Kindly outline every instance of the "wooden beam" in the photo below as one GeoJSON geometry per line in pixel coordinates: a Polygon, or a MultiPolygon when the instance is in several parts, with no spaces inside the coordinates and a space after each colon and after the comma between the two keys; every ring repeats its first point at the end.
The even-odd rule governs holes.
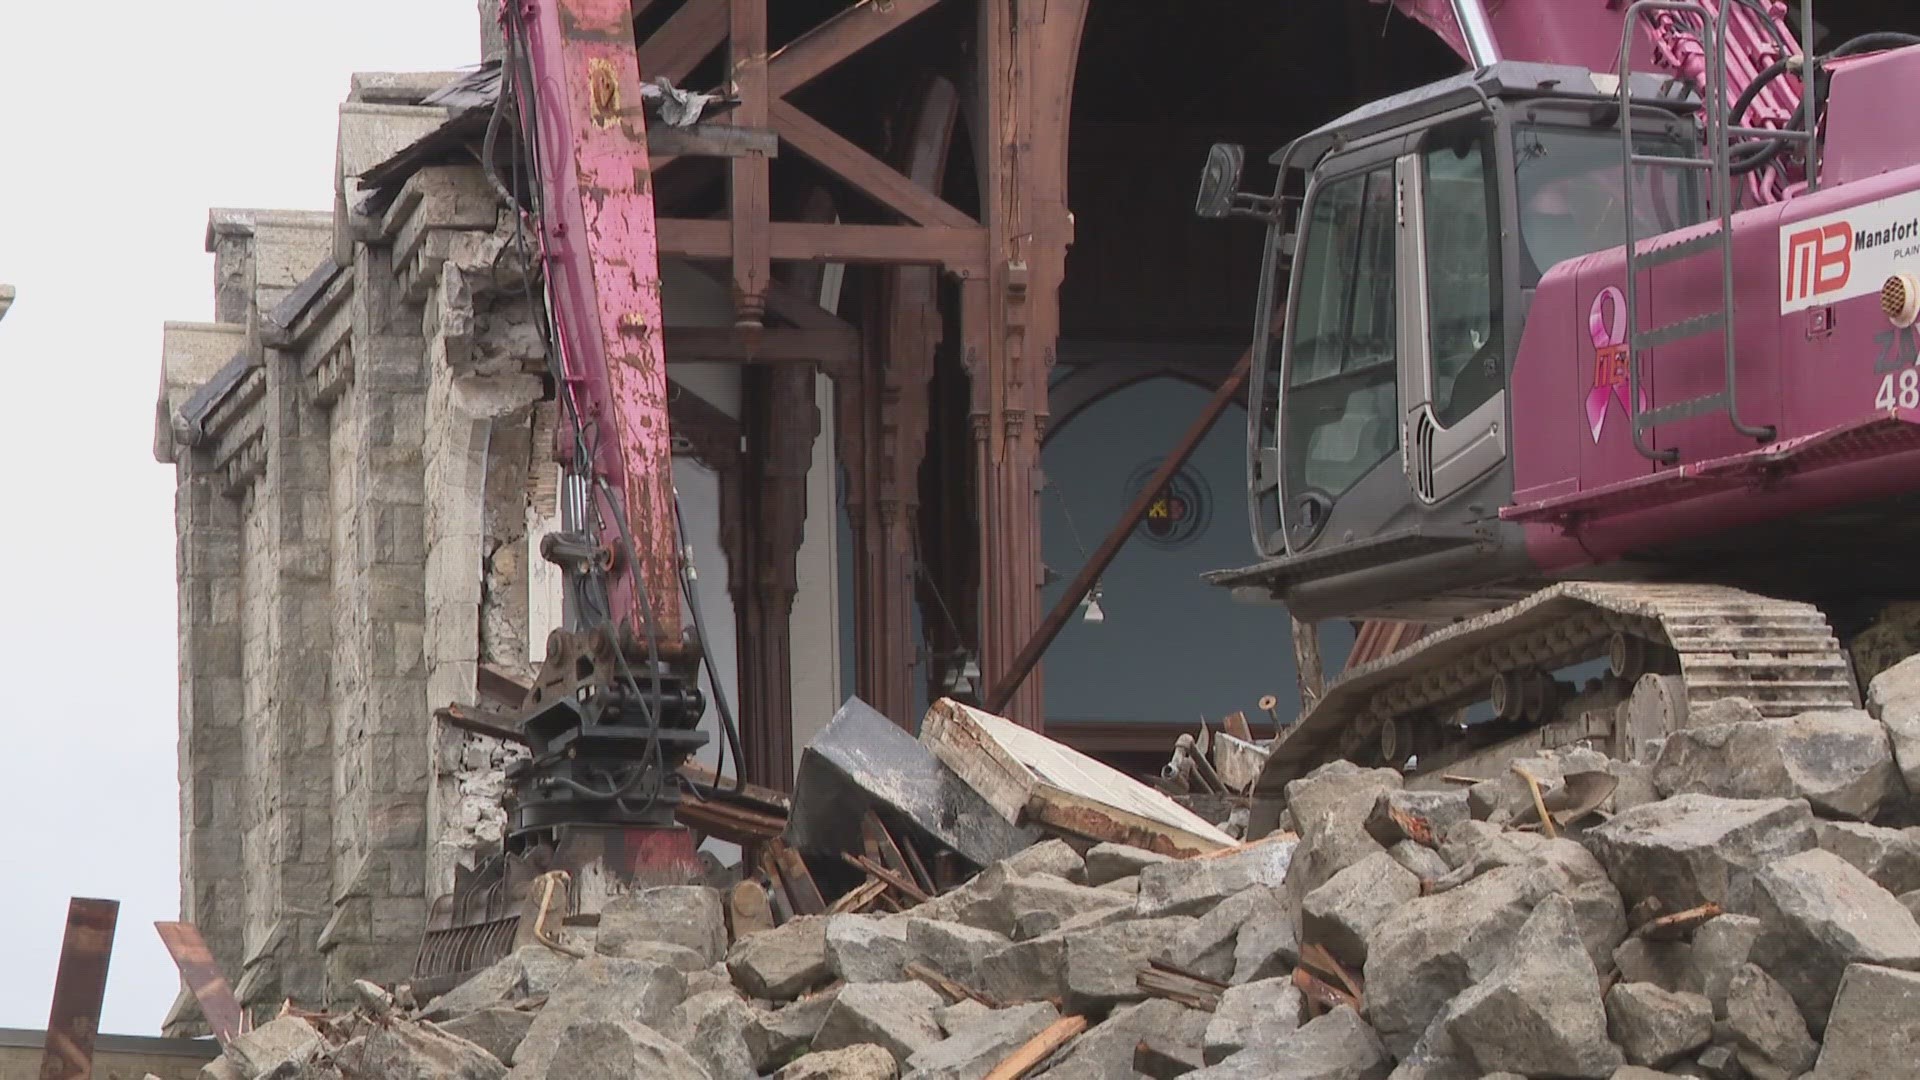
{"type": "Polygon", "coordinates": [[[851,363],[858,357],[859,339],[857,331],[821,330],[778,328],[670,327],[665,332],[666,353],[670,364],[692,362],[769,363],[798,362],[817,362],[825,366],[851,363]]]}
{"type": "Polygon", "coordinates": [[[675,128],[661,124],[648,126],[647,132],[650,166],[656,173],[674,158],[681,156],[736,158],[758,153],[769,158],[777,156],[778,139],[773,131],[726,124],[698,123],[686,128],[675,128]]]}
{"type": "Polygon", "coordinates": [[[640,77],[648,82],[663,76],[676,86],[727,38],[729,23],[729,6],[726,0],[690,0],[673,14],[657,31],[638,47],[640,77]]]}
{"type": "Polygon", "coordinates": [[[970,227],[978,225],[974,219],[789,103],[775,100],[770,107],[770,120],[776,132],[799,152],[897,213],[923,226],[970,227]]]}
{"type": "Polygon", "coordinates": [[[39,1076],[44,1080],[86,1080],[93,1075],[94,1040],[99,1026],[119,908],[118,900],[71,898],[64,939],[55,976],[49,1022],[44,1036],[43,1053],[39,1076]]]}
{"type": "MultiPolygon", "coordinates": [[[[986,236],[984,228],[962,228],[773,222],[769,226],[774,261],[837,261],[861,264],[938,265],[963,276],[980,276],[986,264],[986,236]]],[[[660,251],[663,255],[702,260],[730,260],[732,251],[730,223],[724,219],[662,218],[658,220],[660,251]]]]}
{"type": "Polygon", "coordinates": [[[774,98],[783,98],[794,90],[831,69],[847,58],[938,5],[938,0],[862,0],[782,48],[771,57],[769,68],[769,89],[774,98]]]}
{"type": "MultiPolygon", "coordinates": [[[[730,227],[732,239],[732,290],[737,324],[761,326],[765,315],[765,293],[772,280],[770,241],[768,234],[772,203],[769,160],[765,154],[750,154],[730,160],[730,227]]],[[[730,0],[729,63],[729,91],[742,103],[730,118],[737,125],[759,128],[769,127],[767,32],[767,0],[730,0]]]]}

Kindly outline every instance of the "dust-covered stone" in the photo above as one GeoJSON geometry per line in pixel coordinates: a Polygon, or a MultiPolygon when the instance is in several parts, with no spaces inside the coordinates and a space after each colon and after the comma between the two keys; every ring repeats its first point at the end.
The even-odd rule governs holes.
{"type": "Polygon", "coordinates": [[[1920,926],[1899,902],[1855,868],[1829,852],[1812,849],[1763,868],[1757,877],[1752,911],[1762,924],[1751,951],[1751,960],[1775,978],[1791,995],[1816,1037],[1826,1028],[1828,1012],[1845,968],[1855,962],[1912,970],[1920,968],[1920,926]]]}
{"type": "Polygon", "coordinates": [[[1745,964],[1729,986],[1727,1006],[1727,1026],[1736,1040],[1738,1061],[1755,1080],[1792,1080],[1813,1066],[1818,1050],[1790,994],[1756,964],[1745,964]]]}
{"type": "Polygon", "coordinates": [[[1705,794],[1684,794],[1625,812],[1586,833],[1586,841],[1629,907],[1653,898],[1671,912],[1713,902],[1735,912],[1745,909],[1757,869],[1816,846],[1812,812],[1805,801],[1796,799],[1733,800],[1705,794]]]}
{"type": "Polygon", "coordinates": [[[1811,1080],[1878,1080],[1892,1075],[1892,1067],[1909,1068],[1920,1059],[1920,974],[1856,962],[1845,969],[1811,1080]]]}
{"type": "Polygon", "coordinates": [[[1621,1047],[1629,1064],[1663,1068],[1709,1043],[1713,1034],[1713,1005],[1703,995],[1670,991],[1649,982],[1621,982],[1609,989],[1605,1001],[1610,1039],[1621,1047]]]}
{"type": "Polygon", "coordinates": [[[832,975],[826,943],[826,918],[819,916],[801,916],[775,928],[750,935],[734,943],[727,955],[726,964],[738,986],[754,997],[775,1000],[791,1000],[810,988],[826,982],[832,975]]]}
{"type": "Polygon", "coordinates": [[[1904,795],[1886,728],[1862,710],[1830,710],[1791,717],[1688,728],[1671,733],[1654,765],[1656,782],[1663,794],[1701,793],[1740,799],[1803,798],[1820,814],[1869,821],[1886,800],[1904,795]]]}

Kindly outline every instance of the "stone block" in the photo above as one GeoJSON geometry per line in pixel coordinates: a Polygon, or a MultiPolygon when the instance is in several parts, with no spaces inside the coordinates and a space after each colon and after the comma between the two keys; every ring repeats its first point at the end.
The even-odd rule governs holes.
{"type": "Polygon", "coordinates": [[[602,911],[597,948],[602,956],[623,957],[637,946],[657,942],[692,949],[701,957],[700,968],[726,959],[726,906],[718,891],[702,886],[661,886],[613,898],[602,911]]]}
{"type": "Polygon", "coordinates": [[[1299,1027],[1305,1006],[1304,998],[1289,978],[1277,977],[1230,987],[1222,997],[1204,1033],[1203,1054],[1207,1065],[1215,1064],[1248,1048],[1269,1048],[1299,1027]]]}
{"type": "Polygon", "coordinates": [[[755,1009],[754,1020],[757,1032],[749,1035],[749,1045],[761,1047],[767,1063],[788,1060],[812,1044],[840,990],[835,988],[804,997],[776,1010],[755,1009]]]}
{"type": "Polygon", "coordinates": [[[1343,870],[1304,898],[1302,931],[1305,942],[1323,945],[1341,960],[1354,965],[1363,965],[1367,955],[1367,939],[1378,925],[1402,905],[1420,896],[1420,879],[1399,865],[1386,851],[1378,852],[1343,870]]]}
{"type": "Polygon", "coordinates": [[[1388,853],[1397,863],[1420,879],[1435,880],[1445,875],[1450,869],[1445,860],[1436,850],[1409,840],[1403,840],[1389,847],[1388,853]]]}
{"type": "Polygon", "coordinates": [[[906,941],[909,952],[940,973],[965,985],[978,987],[982,961],[1005,948],[1011,943],[1007,937],[990,930],[981,929],[955,922],[909,917],[906,921],[906,941]]]}
{"type": "Polygon", "coordinates": [[[1278,886],[1285,881],[1295,845],[1294,841],[1276,836],[1226,851],[1148,866],[1140,871],[1140,889],[1134,911],[1141,918],[1201,914],[1225,898],[1257,885],[1278,886]]]}
{"type": "Polygon", "coordinates": [[[937,992],[917,980],[891,984],[869,983],[847,985],[834,999],[812,1044],[815,1050],[834,1050],[869,1042],[882,1047],[903,1065],[912,1055],[945,1039],[933,1018],[933,1012],[944,1003],[937,992]]]}
{"type": "Polygon", "coordinates": [[[994,1011],[969,1023],[957,1033],[914,1053],[905,1064],[907,1073],[919,1080],[979,1080],[993,1070],[1001,1061],[1059,1018],[1059,1012],[1050,1003],[1033,1003],[994,1011]]]}
{"type": "MultiPolygon", "coordinates": [[[[628,1041],[623,1034],[602,1032],[594,1038],[611,1041],[610,1046],[643,1046],[648,1038],[663,1039],[657,1028],[668,1023],[685,996],[685,976],[676,968],[647,962],[595,956],[577,962],[555,986],[516,1051],[516,1067],[532,1065],[542,1070],[563,1051],[569,1027],[596,1021],[641,1026],[644,1034],[628,1041]]],[[[638,1048],[618,1052],[639,1054],[638,1048]]],[[[568,1074],[556,1072],[554,1078],[568,1074]]]]}
{"type": "Polygon", "coordinates": [[[1748,961],[1752,946],[1761,929],[1759,920],[1748,915],[1726,914],[1709,921],[1695,931],[1689,956],[1690,970],[1687,981],[1689,988],[1696,987],[1712,1002],[1716,1018],[1726,1017],[1728,991],[1733,979],[1748,961]]]}
{"type": "Polygon", "coordinates": [[[1298,960],[1300,944],[1294,919],[1287,906],[1283,891],[1276,889],[1249,890],[1257,899],[1235,938],[1231,983],[1236,984],[1289,974],[1298,960]]]}
{"type": "Polygon", "coordinates": [[[1182,930],[1169,945],[1164,955],[1166,960],[1188,971],[1223,982],[1231,980],[1235,965],[1235,946],[1241,927],[1273,905],[1272,890],[1257,886],[1227,898],[1182,930]]]}
{"type": "Polygon", "coordinates": [[[1351,1007],[1342,1005],[1289,1033],[1272,1046],[1246,1050],[1202,1070],[1187,1074],[1190,1080],[1272,1080],[1283,1077],[1289,1080],[1387,1080],[1393,1061],[1379,1039],[1351,1007]]]}
{"type": "Polygon", "coordinates": [[[343,1076],[381,1077],[385,1080],[504,1080],[508,1071],[498,1058],[479,1045],[426,1024],[400,1023],[383,1024],[333,1050],[331,1056],[343,1076]]]}
{"type": "Polygon", "coordinates": [[[1818,845],[1850,863],[1881,887],[1897,895],[1920,889],[1920,827],[1900,830],[1847,821],[1822,821],[1817,824],[1818,845]]]}
{"type": "Polygon", "coordinates": [[[750,935],[734,943],[727,955],[726,963],[737,984],[752,997],[775,1000],[791,1000],[807,990],[828,980],[832,976],[826,945],[826,918],[818,916],[801,916],[775,928],[750,935]]]}
{"type": "Polygon", "coordinates": [[[774,1080],[895,1080],[899,1075],[898,1063],[888,1050],[876,1044],[859,1044],[836,1050],[810,1053],[794,1061],[775,1074],[774,1080]]]}
{"type": "Polygon", "coordinates": [[[1629,1064],[1652,1067],[1665,1067],[1708,1044],[1713,1034],[1712,1004],[1702,995],[1667,990],[1649,982],[1622,982],[1613,986],[1605,997],[1608,1031],[1611,1039],[1621,1047],[1629,1064]]]}
{"type": "Polygon", "coordinates": [[[1412,791],[1401,789],[1388,789],[1378,795],[1365,821],[1365,830],[1378,843],[1388,848],[1409,839],[1409,835],[1394,815],[1424,823],[1428,834],[1437,842],[1452,825],[1471,817],[1467,793],[1463,791],[1412,791]]]}
{"type": "Polygon", "coordinates": [[[1430,1023],[1459,995],[1495,970],[1540,897],[1532,874],[1522,867],[1505,867],[1491,871],[1445,893],[1420,898],[1403,905],[1376,927],[1363,971],[1369,1016],[1381,1039],[1397,1058],[1406,1056],[1430,1023]]]}
{"type": "Polygon", "coordinates": [[[1102,1080],[1132,1076],[1135,1046],[1143,1039],[1151,1037],[1182,1045],[1199,1046],[1212,1014],[1162,999],[1152,999],[1136,1004],[1116,1007],[1105,1020],[1077,1037],[1044,1073],[1038,1074],[1046,1080],[1102,1080]]]}
{"type": "Polygon", "coordinates": [[[1078,883],[1099,884],[1085,880],[1085,860],[1073,847],[1062,840],[1054,838],[1033,845],[1001,861],[1009,874],[1018,877],[1037,875],[1047,875],[1078,883]]]}
{"type": "Polygon", "coordinates": [[[768,1064],[770,1044],[759,1025],[757,1012],[729,988],[707,992],[689,998],[680,1005],[662,1032],[685,1049],[714,1077],[757,1075],[768,1064]]]}
{"type": "Polygon", "coordinates": [[[1887,731],[1895,761],[1909,794],[1920,799],[1920,656],[1912,656],[1882,672],[1869,683],[1867,706],[1871,714],[1879,719],[1887,731]]]}
{"type": "Polygon", "coordinates": [[[1668,911],[1678,911],[1712,901],[1731,911],[1742,911],[1747,906],[1756,870],[1815,846],[1816,837],[1811,810],[1803,799],[1737,800],[1702,794],[1682,794],[1661,802],[1638,807],[1588,831],[1585,838],[1629,908],[1651,898],[1668,911]]]}
{"type": "Polygon", "coordinates": [[[1901,904],[1854,867],[1827,851],[1806,851],[1763,868],[1757,876],[1752,911],[1762,924],[1751,950],[1751,959],[1787,988],[1815,1036],[1823,1032],[1841,978],[1848,964],[1861,963],[1912,970],[1920,968],[1920,926],[1901,904]]]}
{"type": "Polygon", "coordinates": [[[1130,898],[1116,892],[1075,884],[1051,875],[1016,876],[1007,873],[998,865],[982,873],[963,889],[939,898],[915,911],[924,917],[957,921],[1016,939],[1050,933],[1069,920],[1096,912],[1126,909],[1130,898]]]}
{"type": "Polygon", "coordinates": [[[533,1011],[497,1006],[480,1010],[448,1021],[439,1027],[446,1032],[481,1047],[501,1063],[512,1063],[515,1050],[524,1038],[535,1017],[533,1011]]]}
{"type": "Polygon", "coordinates": [[[1649,983],[1674,992],[1703,993],[1704,986],[1699,979],[1694,961],[1692,943],[1679,940],[1657,940],[1645,937],[1630,937],[1613,950],[1612,959],[1623,983],[1649,983]]]}
{"type": "Polygon", "coordinates": [[[1920,974],[1857,962],[1844,972],[1811,1080],[1880,1080],[1920,1060],[1920,974]]]}
{"type": "Polygon", "coordinates": [[[1833,710],[1785,718],[1686,728],[1670,735],[1654,764],[1655,782],[1664,795],[1698,793],[1755,800],[1778,797],[1803,798],[1820,814],[1870,821],[1885,801],[1904,795],[1887,729],[1862,710],[1833,710]]]}
{"type": "Polygon", "coordinates": [[[578,1080],[585,1077],[646,1077],[650,1080],[713,1080],[707,1070],[687,1051],[671,1043],[657,1031],[634,1020],[598,1015],[555,1020],[550,1038],[535,1042],[532,1034],[524,1045],[512,1074],[515,1080],[578,1080]]]}
{"type": "Polygon", "coordinates": [[[1084,858],[1085,883],[1094,886],[1102,886],[1118,880],[1135,876],[1147,866],[1172,861],[1170,856],[1122,844],[1105,842],[1094,845],[1084,858]]]}
{"type": "Polygon", "coordinates": [[[1601,998],[1597,974],[1577,931],[1573,908],[1564,898],[1549,895],[1534,908],[1501,963],[1448,1006],[1441,1025],[1456,1044],[1466,1048],[1482,1070],[1606,1080],[1623,1062],[1620,1050],[1609,1040],[1607,1011],[1601,998]]]}
{"type": "Polygon", "coordinates": [[[903,980],[902,967],[916,958],[907,940],[907,917],[896,915],[837,914],[827,917],[826,938],[830,969],[834,975],[848,982],[895,982],[903,980]]]}
{"type": "Polygon", "coordinates": [[[1756,1080],[1792,1080],[1813,1066],[1818,1050],[1790,994],[1756,964],[1748,963],[1735,976],[1728,991],[1726,1024],[1735,1039],[1739,1064],[1756,1080]]]}
{"type": "Polygon", "coordinates": [[[298,1017],[286,1016],[272,1020],[233,1039],[226,1049],[226,1055],[245,1075],[252,1077],[261,1076],[289,1064],[300,1066],[311,1060],[326,1045],[321,1035],[310,1023],[298,1017]]]}
{"type": "Polygon", "coordinates": [[[1068,1006],[1078,1011],[1146,997],[1137,985],[1136,976],[1182,932],[1194,924],[1191,918],[1177,916],[1123,921],[1088,930],[1065,933],[1065,963],[1063,984],[1068,1006]]]}

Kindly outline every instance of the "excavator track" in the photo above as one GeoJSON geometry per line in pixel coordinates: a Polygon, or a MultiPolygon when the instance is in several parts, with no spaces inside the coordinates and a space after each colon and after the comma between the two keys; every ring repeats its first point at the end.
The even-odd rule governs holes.
{"type": "Polygon", "coordinates": [[[1286,783],[1336,759],[1401,768],[1413,780],[1506,755],[1509,759],[1550,746],[1586,741],[1603,743],[1614,756],[1630,756],[1636,743],[1686,723],[1688,714],[1723,698],[1745,698],[1767,718],[1861,705],[1849,660],[1823,613],[1813,606],[1712,585],[1569,582],[1548,587],[1510,606],[1440,629],[1399,651],[1344,673],[1297,723],[1282,731],[1254,792],[1262,800],[1278,800],[1286,783]],[[1597,660],[1607,661],[1607,673],[1581,688],[1553,680],[1553,671],[1597,660]],[[1461,724],[1467,709],[1483,702],[1496,714],[1485,723],[1461,724]]]}

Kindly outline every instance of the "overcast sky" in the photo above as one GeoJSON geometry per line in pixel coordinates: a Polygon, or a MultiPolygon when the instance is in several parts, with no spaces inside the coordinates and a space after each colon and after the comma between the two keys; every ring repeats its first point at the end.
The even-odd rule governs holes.
{"type": "Polygon", "coordinates": [[[13,0],[0,21],[0,279],[20,293],[0,332],[0,676],[0,1005],[0,1027],[44,1028],[69,896],[109,897],[122,903],[102,1030],[153,1036],[179,984],[152,924],[179,916],[173,472],[151,454],[163,321],[212,319],[212,260],[202,241],[209,206],[329,210],[338,105],[354,71],[455,69],[478,60],[477,0],[111,0],[39,4],[13,0]]]}

